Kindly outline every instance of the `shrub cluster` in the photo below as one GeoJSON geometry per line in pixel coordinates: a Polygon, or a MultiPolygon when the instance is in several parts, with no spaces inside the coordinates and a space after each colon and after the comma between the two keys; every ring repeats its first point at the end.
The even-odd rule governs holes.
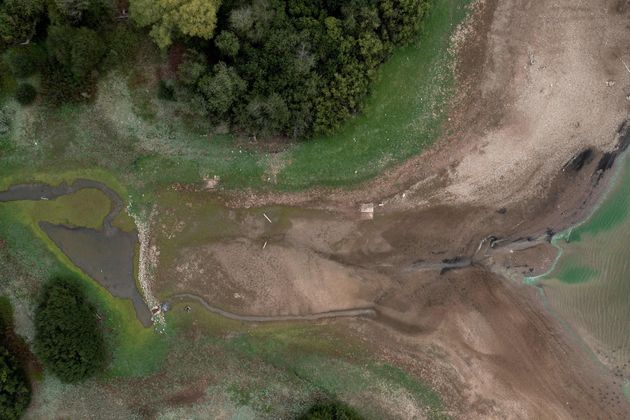
{"type": "Polygon", "coordinates": [[[73,281],[66,279],[54,279],[45,286],[36,310],[35,319],[35,352],[45,366],[63,382],[70,383],[79,382],[101,371],[105,365],[106,355],[103,337],[96,316],[95,308],[89,303],[80,287],[73,281]]]}

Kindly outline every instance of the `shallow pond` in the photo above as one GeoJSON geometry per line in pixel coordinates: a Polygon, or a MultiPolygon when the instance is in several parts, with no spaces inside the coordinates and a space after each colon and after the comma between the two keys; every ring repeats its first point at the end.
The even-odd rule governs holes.
{"type": "Polygon", "coordinates": [[[132,300],[138,318],[146,327],[151,324],[151,315],[136,286],[134,275],[134,267],[135,249],[139,242],[136,232],[125,232],[113,226],[112,222],[122,209],[123,203],[116,193],[100,182],[88,180],[78,180],[71,185],[65,184],[55,187],[44,184],[26,184],[14,186],[0,193],[0,202],[27,200],[50,200],[88,188],[98,189],[108,196],[112,203],[111,210],[104,219],[101,230],[82,227],[70,227],[63,225],[58,225],[43,221],[39,222],[40,227],[72,262],[109,291],[115,297],[132,300]]]}

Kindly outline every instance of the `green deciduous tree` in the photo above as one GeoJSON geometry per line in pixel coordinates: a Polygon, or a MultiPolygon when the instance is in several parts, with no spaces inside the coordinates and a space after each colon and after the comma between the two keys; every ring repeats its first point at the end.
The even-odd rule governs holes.
{"type": "MultiPolygon", "coordinates": [[[[54,11],[58,13],[57,19],[61,21],[66,20],[75,23],[80,22],[84,14],[90,7],[91,0],[54,0],[50,2],[49,10],[54,7],[54,11]]],[[[49,15],[53,13],[52,11],[49,11],[49,15]]]]}
{"type": "Polygon", "coordinates": [[[265,98],[257,97],[250,100],[245,109],[245,112],[241,114],[241,125],[247,128],[252,132],[257,133],[263,136],[269,136],[284,131],[290,117],[288,108],[284,100],[280,95],[274,93],[265,98]]]}
{"type": "Polygon", "coordinates": [[[96,316],[95,308],[89,302],[81,289],[76,282],[66,279],[54,279],[44,286],[35,315],[35,351],[45,366],[62,381],[68,383],[79,382],[102,370],[105,365],[105,349],[103,337],[96,316]]]}
{"type": "Polygon", "coordinates": [[[178,68],[178,76],[181,83],[190,86],[196,86],[199,80],[207,71],[207,64],[205,55],[192,49],[185,52],[183,61],[178,68]]]}
{"type": "Polygon", "coordinates": [[[151,26],[150,34],[161,49],[171,45],[174,34],[179,33],[189,36],[205,39],[212,39],[217,19],[216,15],[220,4],[220,0],[130,0],[130,16],[141,26],[151,26]]]}
{"type": "Polygon", "coordinates": [[[50,26],[47,41],[48,50],[58,63],[65,67],[77,80],[82,80],[86,78],[92,70],[94,70],[105,53],[105,47],[104,42],[94,30],[85,27],[77,28],[65,25],[63,26],[50,26]]]}
{"type": "Polygon", "coordinates": [[[22,83],[17,86],[16,90],[15,95],[16,100],[22,105],[28,105],[32,104],[35,100],[37,96],[37,92],[34,86],[28,83],[22,83]]]}
{"type": "Polygon", "coordinates": [[[114,2],[110,0],[49,0],[47,10],[49,19],[53,25],[60,25],[69,24],[75,26],[85,26],[94,29],[98,29],[112,21],[114,14],[114,2]]]}

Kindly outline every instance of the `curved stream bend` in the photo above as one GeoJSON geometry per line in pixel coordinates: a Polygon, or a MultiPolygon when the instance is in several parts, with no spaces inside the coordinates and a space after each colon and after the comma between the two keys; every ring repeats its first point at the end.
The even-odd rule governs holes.
{"type": "Polygon", "coordinates": [[[288,315],[268,316],[246,315],[241,315],[226,311],[217,307],[210,305],[206,300],[199,296],[192,294],[183,293],[171,296],[168,301],[194,301],[200,304],[208,311],[219,315],[229,319],[246,322],[271,322],[294,321],[312,321],[331,318],[349,317],[376,316],[376,311],[372,308],[357,308],[341,310],[336,310],[304,315],[288,315]]]}

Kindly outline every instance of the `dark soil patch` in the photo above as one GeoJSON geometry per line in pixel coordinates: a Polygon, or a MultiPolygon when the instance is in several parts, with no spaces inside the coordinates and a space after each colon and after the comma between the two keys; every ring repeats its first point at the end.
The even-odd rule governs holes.
{"type": "Polygon", "coordinates": [[[577,155],[570,160],[565,166],[565,168],[575,171],[580,171],[583,167],[591,162],[593,158],[593,151],[591,148],[587,148],[577,155]]]}

